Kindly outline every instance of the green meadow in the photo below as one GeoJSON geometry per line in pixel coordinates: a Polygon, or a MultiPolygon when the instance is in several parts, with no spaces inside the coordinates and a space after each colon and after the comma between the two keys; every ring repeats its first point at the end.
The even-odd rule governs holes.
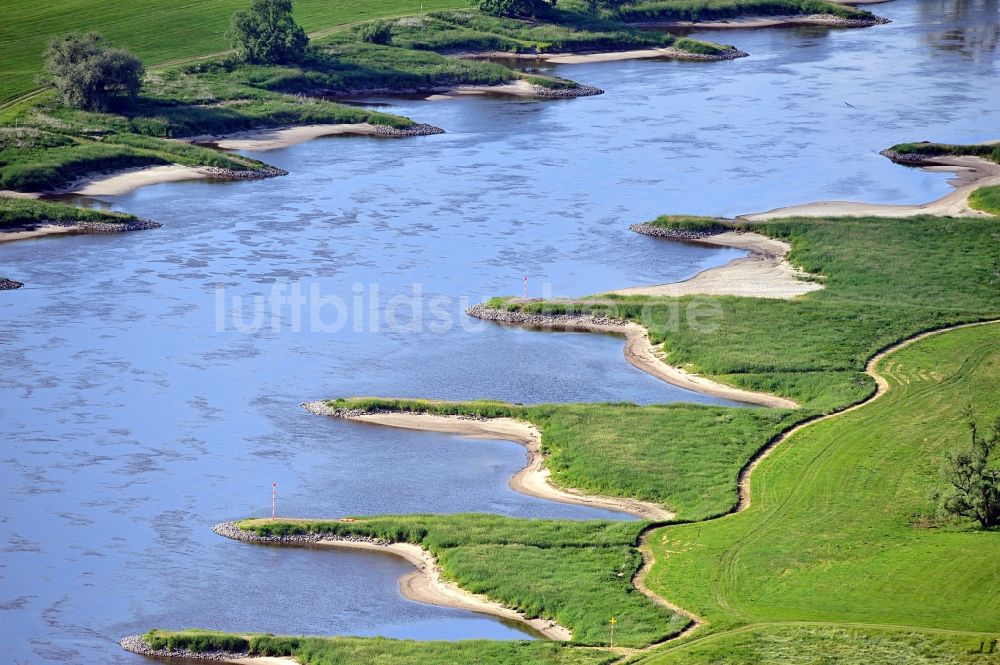
{"type": "MultiPolygon", "coordinates": [[[[873,404],[805,428],[763,460],[752,477],[752,502],[746,511],[704,524],[671,526],[652,532],[649,541],[657,561],[646,581],[652,590],[708,620],[707,632],[724,631],[744,624],[754,626],[754,634],[725,635],[687,647],[666,648],[643,663],[737,662],[716,657],[745,652],[748,662],[777,662],[781,652],[826,640],[854,653],[847,662],[862,662],[870,636],[867,626],[920,633],[922,628],[943,631],[942,642],[960,640],[962,651],[974,651],[1000,636],[1000,534],[942,518],[934,494],[945,487],[941,472],[945,456],[969,438],[962,407],[970,403],[984,423],[1000,415],[1000,326],[994,323],[931,336],[885,358],[878,369],[889,381],[889,391],[873,404]],[[801,621],[821,624],[808,630],[786,624],[801,621]],[[840,623],[851,630],[830,632],[840,623]]],[[[921,658],[875,662],[997,662],[998,655],[970,656],[970,660],[930,661],[934,633],[904,648],[926,653],[921,658]]],[[[881,640],[908,642],[905,635],[881,640]]]]}
{"type": "MultiPolygon", "coordinates": [[[[41,54],[50,36],[76,31],[99,31],[114,43],[133,51],[149,66],[206,57],[230,49],[226,35],[233,12],[247,7],[247,0],[216,0],[212,2],[193,3],[182,0],[165,0],[152,3],[134,3],[109,0],[78,0],[68,3],[55,3],[42,0],[26,0],[4,7],[4,20],[0,26],[0,61],[5,63],[0,74],[0,103],[36,89],[34,78],[41,68],[41,54]]],[[[316,33],[347,24],[379,18],[418,14],[421,10],[430,11],[468,7],[465,0],[368,0],[362,2],[349,2],[345,0],[295,0],[295,18],[308,32],[316,33]]]]}

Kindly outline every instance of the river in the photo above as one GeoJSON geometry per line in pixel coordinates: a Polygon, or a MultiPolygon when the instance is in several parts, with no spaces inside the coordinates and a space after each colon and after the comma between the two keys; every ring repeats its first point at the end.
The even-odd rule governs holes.
{"type": "Polygon", "coordinates": [[[11,243],[0,247],[2,272],[27,284],[0,297],[0,431],[4,437],[0,626],[9,663],[130,663],[142,660],[119,651],[117,638],[155,626],[435,639],[524,637],[522,630],[485,616],[410,602],[400,597],[396,579],[412,568],[391,556],[250,546],[218,538],[208,529],[215,521],[270,512],[270,482],[279,482],[279,513],[300,516],[418,512],[486,511],[521,517],[622,518],[613,513],[543,501],[511,492],[506,481],[525,461],[518,445],[364,426],[309,415],[298,403],[324,397],[368,394],[528,402],[622,400],[637,402],[718,401],[662,384],[625,364],[618,337],[533,332],[481,324],[461,314],[463,307],[493,294],[521,294],[527,274],[529,295],[580,295],[618,287],[678,280],[741,255],[740,251],[667,242],[631,234],[627,225],[667,212],[732,215],[825,198],[916,204],[948,192],[947,176],[895,166],[876,152],[896,142],[925,139],[968,142],[999,138],[998,2],[906,1],[875,6],[894,23],[858,31],[805,28],[699,33],[695,36],[736,44],[752,57],[718,64],[639,61],[552,67],[557,73],[607,90],[601,97],[545,102],[490,98],[364,100],[447,129],[444,135],[402,140],[333,137],[253,156],[290,170],[290,176],[257,182],[164,184],[84,203],[111,206],[163,222],[159,230],[110,237],[76,236],[11,243]],[[270,298],[302,293],[304,306],[270,298]]]}

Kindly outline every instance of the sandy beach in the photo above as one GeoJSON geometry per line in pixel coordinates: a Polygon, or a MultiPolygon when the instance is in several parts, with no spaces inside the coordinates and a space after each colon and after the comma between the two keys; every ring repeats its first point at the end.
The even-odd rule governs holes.
{"type": "Polygon", "coordinates": [[[690,60],[715,60],[719,58],[697,54],[671,47],[654,48],[612,52],[605,52],[589,54],[560,53],[540,54],[537,58],[551,64],[581,64],[617,61],[635,59],[664,58],[690,60]]]}
{"type": "Polygon", "coordinates": [[[211,176],[196,167],[178,165],[174,164],[131,169],[112,174],[82,179],[66,188],[66,192],[89,196],[106,196],[123,194],[143,186],[167,182],[207,178],[211,176]]]}
{"type": "MultiPolygon", "coordinates": [[[[484,613],[525,624],[545,637],[555,640],[569,640],[573,636],[568,629],[549,619],[529,619],[519,612],[481,595],[470,593],[444,578],[443,573],[434,556],[421,546],[410,543],[397,543],[371,538],[312,536],[284,536],[279,539],[282,544],[287,545],[349,549],[391,554],[403,558],[417,569],[400,578],[400,590],[403,596],[414,601],[484,613]]],[[[225,522],[212,527],[216,534],[242,542],[253,543],[275,543],[275,537],[259,536],[252,531],[240,529],[236,522],[225,522]]],[[[281,518],[287,522],[303,521],[298,518],[281,518]]]]}
{"type": "Polygon", "coordinates": [[[930,172],[949,172],[956,175],[948,182],[956,188],[948,194],[934,201],[920,205],[873,204],[847,201],[823,201],[779,208],[765,212],[742,215],[738,218],[750,221],[762,221],[783,217],[872,216],[900,218],[923,214],[962,217],[990,217],[987,213],[972,209],[968,204],[968,195],[982,186],[1000,185],[1000,165],[977,156],[933,157],[935,164],[921,167],[930,172]]]}
{"type": "Polygon", "coordinates": [[[659,350],[653,344],[646,329],[637,323],[608,319],[601,321],[585,315],[540,315],[488,308],[482,305],[476,305],[466,310],[470,315],[504,325],[515,325],[537,329],[607,333],[625,336],[624,356],[631,365],[659,379],[676,386],[708,395],[745,403],[776,408],[797,408],[798,404],[792,400],[775,395],[744,390],[717,382],[705,377],[690,373],[681,368],[670,365],[659,350]]]}
{"type": "Polygon", "coordinates": [[[799,407],[796,402],[779,396],[745,390],[719,383],[705,377],[687,372],[666,362],[663,354],[653,345],[645,328],[635,323],[628,323],[623,326],[604,326],[582,322],[583,329],[595,332],[608,332],[625,335],[626,341],[623,353],[629,363],[659,379],[676,386],[704,394],[740,402],[775,408],[793,409],[799,407]]]}
{"type": "MultiPolygon", "coordinates": [[[[351,421],[408,429],[439,432],[475,438],[514,441],[524,446],[528,455],[528,464],[510,479],[509,484],[512,489],[520,493],[558,502],[581,505],[627,513],[643,519],[662,521],[673,519],[676,515],[658,504],[632,499],[589,494],[575,490],[557,488],[550,483],[550,471],[545,468],[541,444],[542,434],[531,423],[511,418],[497,418],[481,420],[433,414],[411,413],[378,413],[346,417],[351,421]]],[[[338,415],[321,401],[304,404],[306,410],[319,415],[338,415]]]]}
{"type": "Polygon", "coordinates": [[[22,227],[0,230],[0,243],[18,240],[22,240],[42,237],[50,235],[56,235],[74,232],[76,229],[71,226],[47,225],[41,225],[33,228],[22,227]]]}
{"type": "Polygon", "coordinates": [[[378,130],[377,126],[367,123],[356,123],[352,124],[319,124],[257,130],[223,135],[206,135],[184,138],[185,143],[209,143],[221,149],[238,151],[243,150],[264,151],[287,147],[325,136],[342,135],[356,135],[369,136],[375,134],[378,130]]]}
{"type": "Polygon", "coordinates": [[[343,123],[339,124],[313,124],[270,128],[220,135],[205,135],[190,137],[181,140],[191,143],[206,144],[225,150],[244,150],[263,151],[284,148],[321,137],[341,135],[382,137],[391,138],[426,135],[444,133],[440,128],[419,123],[403,128],[395,128],[385,125],[376,125],[368,123],[343,123]]]}
{"type": "Polygon", "coordinates": [[[650,286],[625,288],[610,292],[620,295],[674,296],[695,295],[729,295],[747,297],[789,299],[823,288],[822,283],[801,279],[807,275],[793,266],[786,260],[790,249],[789,244],[755,233],[728,232],[689,241],[705,244],[750,250],[750,256],[736,259],[725,265],[705,270],[684,281],[650,286]]]}
{"type": "Polygon", "coordinates": [[[528,619],[521,613],[482,596],[464,590],[443,578],[441,569],[431,553],[419,546],[406,543],[395,543],[385,546],[363,543],[329,541],[319,544],[323,546],[340,547],[392,553],[406,560],[415,566],[417,570],[400,578],[400,590],[404,597],[415,601],[484,613],[525,624],[551,640],[569,640],[573,636],[569,630],[553,621],[544,619],[528,619]]]}

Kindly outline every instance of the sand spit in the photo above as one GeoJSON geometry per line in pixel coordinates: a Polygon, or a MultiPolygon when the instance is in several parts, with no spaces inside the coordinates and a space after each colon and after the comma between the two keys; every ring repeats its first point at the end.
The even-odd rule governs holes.
{"type": "Polygon", "coordinates": [[[345,124],[315,124],[263,129],[222,135],[204,135],[187,138],[183,140],[190,143],[205,144],[226,150],[241,150],[264,151],[288,147],[317,138],[329,136],[344,135],[396,138],[442,134],[445,130],[426,124],[416,124],[403,128],[365,123],[347,123],[345,124]]]}
{"type": "Polygon", "coordinates": [[[800,15],[752,16],[728,19],[703,21],[644,21],[631,23],[634,27],[645,28],[684,28],[707,29],[744,29],[783,26],[809,25],[850,28],[865,27],[890,23],[889,19],[877,16],[862,18],[849,18],[826,14],[800,15]]]}
{"type": "Polygon", "coordinates": [[[687,234],[678,236],[665,229],[645,224],[636,224],[629,227],[635,232],[646,235],[678,239],[688,242],[732,247],[749,250],[750,256],[736,259],[725,265],[705,270],[684,281],[659,285],[619,289],[610,293],[621,295],[672,296],[699,295],[726,295],[762,298],[789,299],[823,288],[823,284],[816,281],[807,281],[808,274],[798,270],[788,262],[787,256],[791,248],[788,244],[756,233],[735,231],[713,234],[687,234]]]}
{"type": "Polygon", "coordinates": [[[315,545],[390,553],[403,558],[418,569],[400,579],[400,592],[411,600],[483,613],[523,623],[549,639],[558,640],[569,640],[572,636],[569,630],[553,621],[542,619],[529,619],[519,612],[487,598],[464,590],[444,578],[440,567],[431,553],[419,546],[407,543],[395,543],[369,538],[345,538],[323,534],[311,534],[303,536],[278,536],[262,537],[252,532],[240,530],[234,521],[213,526],[214,533],[244,542],[302,545],[315,545]]]}
{"type": "Polygon", "coordinates": [[[740,402],[776,408],[797,408],[798,404],[792,400],[771,394],[753,392],[725,385],[668,364],[650,340],[648,331],[641,325],[604,316],[536,314],[490,308],[478,303],[465,311],[471,316],[507,325],[515,325],[545,330],[580,331],[617,334],[625,336],[624,356],[629,363],[655,377],[673,385],[699,393],[740,402]]]}
{"type": "Polygon", "coordinates": [[[518,80],[512,82],[496,85],[465,85],[441,91],[430,96],[435,99],[443,99],[455,96],[478,95],[497,95],[530,98],[552,99],[591,96],[603,94],[604,90],[591,86],[579,84],[571,88],[549,88],[531,83],[525,80],[518,80]]]}
{"type": "Polygon", "coordinates": [[[391,412],[351,411],[332,408],[322,401],[304,404],[305,408],[314,414],[338,417],[358,422],[408,429],[439,432],[474,438],[514,441],[524,446],[528,455],[528,464],[510,479],[509,484],[512,489],[520,493],[558,502],[580,505],[627,513],[643,519],[661,521],[674,519],[674,513],[655,503],[632,499],[590,494],[573,489],[563,489],[551,485],[550,471],[545,467],[541,444],[542,434],[532,423],[511,418],[495,418],[485,419],[414,412],[391,412]]]}
{"type": "Polygon", "coordinates": [[[663,47],[620,51],[582,52],[514,53],[501,51],[483,52],[463,54],[459,57],[474,58],[490,58],[543,61],[552,64],[582,64],[636,59],[665,58],[681,60],[706,61],[730,60],[748,56],[749,54],[734,48],[719,54],[699,54],[672,47],[663,47]]]}
{"type": "Polygon", "coordinates": [[[242,180],[266,178],[287,175],[287,171],[267,166],[255,169],[241,170],[227,169],[215,167],[194,167],[174,164],[170,165],[137,168],[106,175],[95,175],[82,178],[63,189],[59,193],[71,193],[89,196],[104,196],[121,195],[143,186],[168,182],[198,179],[231,180],[242,180]]]}
{"type": "Polygon", "coordinates": [[[50,221],[34,224],[0,229],[0,243],[18,240],[22,240],[42,237],[50,235],[73,234],[98,234],[117,233],[158,228],[162,225],[151,220],[139,218],[135,220],[119,223],[108,223],[85,221],[72,222],[50,221]]]}
{"type": "MultiPolygon", "coordinates": [[[[1000,185],[1000,165],[982,158],[967,156],[944,156],[919,159],[908,155],[903,159],[893,159],[901,163],[920,167],[933,172],[950,172],[956,175],[949,183],[955,187],[954,191],[934,201],[920,205],[889,205],[842,201],[824,201],[780,208],[765,212],[741,215],[740,219],[751,221],[763,221],[783,217],[872,216],[899,218],[925,214],[930,215],[966,217],[990,217],[987,213],[969,208],[968,195],[981,186],[1000,185]]],[[[888,157],[894,154],[886,152],[888,157]]]]}
{"type": "Polygon", "coordinates": [[[746,52],[736,49],[732,49],[720,54],[699,54],[672,47],[593,53],[561,53],[541,54],[533,57],[552,64],[581,64],[635,59],[664,58],[679,60],[702,61],[715,61],[730,60],[749,56],[746,52]]]}

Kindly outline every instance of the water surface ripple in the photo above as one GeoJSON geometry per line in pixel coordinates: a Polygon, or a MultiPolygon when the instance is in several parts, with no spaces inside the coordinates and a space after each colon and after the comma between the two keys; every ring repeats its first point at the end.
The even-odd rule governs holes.
{"type": "Polygon", "coordinates": [[[524,633],[489,617],[409,602],[399,596],[396,578],[410,567],[391,557],[245,546],[213,536],[208,526],[225,518],[268,514],[270,482],[280,482],[280,512],[303,516],[429,511],[486,511],[524,517],[621,517],[609,513],[537,500],[510,492],[506,481],[525,461],[516,444],[358,426],[308,415],[297,406],[306,399],[357,394],[506,399],[520,402],[626,400],[644,403],[707,399],[657,382],[623,363],[619,339],[595,335],[534,333],[479,324],[461,316],[457,299],[440,305],[452,326],[430,309],[429,298],[520,293],[525,273],[533,294],[578,295],[615,287],[681,279],[741,253],[662,242],[628,233],[627,224],[670,211],[730,215],[822,198],[913,204],[947,193],[946,176],[893,166],[876,151],[903,140],[979,141],[998,137],[997,1],[918,0],[877,6],[894,23],[866,30],[791,29],[698,34],[738,45],[753,57],[726,63],[624,62],[556,68],[559,73],[608,90],[604,96],[561,102],[464,99],[448,102],[388,100],[393,110],[448,129],[445,135],[397,141],[337,137],[257,156],[293,172],[287,177],[252,183],[177,183],[151,187],[103,202],[165,223],[160,230],[115,237],[67,237],[10,244],[0,248],[3,273],[27,284],[0,297],[0,377],[4,496],[0,530],[0,628],[9,663],[138,663],[114,644],[121,635],[157,626],[426,638],[517,637],[524,633]],[[275,282],[342,299],[352,310],[346,330],[293,332],[288,308],[256,330],[242,333],[230,316],[217,331],[218,286],[225,306],[268,294],[275,282]],[[428,310],[422,326],[389,326],[385,317],[418,284],[428,310]]]}

